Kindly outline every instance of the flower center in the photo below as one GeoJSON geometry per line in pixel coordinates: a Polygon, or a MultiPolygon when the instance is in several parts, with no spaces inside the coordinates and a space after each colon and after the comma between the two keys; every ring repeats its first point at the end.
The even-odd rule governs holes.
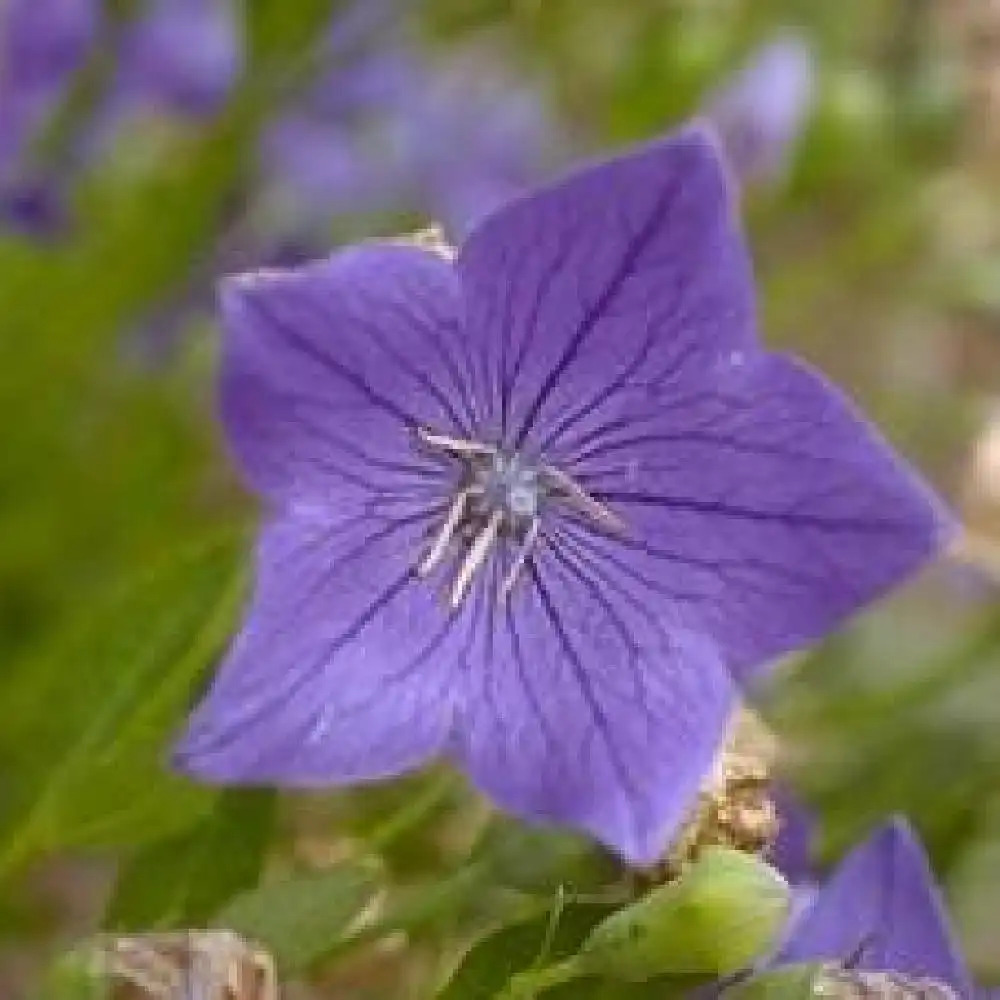
{"type": "Polygon", "coordinates": [[[542,516],[546,506],[553,500],[582,514],[589,520],[609,530],[622,530],[623,524],[615,514],[588,494],[568,475],[541,462],[533,462],[518,453],[508,453],[492,445],[440,435],[421,428],[418,437],[424,446],[447,455],[461,464],[462,472],[457,490],[440,529],[416,568],[419,576],[427,576],[445,560],[453,549],[458,549],[461,556],[449,596],[451,607],[458,607],[477,572],[486,562],[492,549],[500,542],[510,547],[511,553],[508,568],[500,590],[500,597],[506,597],[524,569],[532,550],[543,535],[542,516]]]}
{"type": "Polygon", "coordinates": [[[958,996],[950,986],[931,979],[911,978],[892,972],[871,972],[830,966],[826,967],[814,985],[814,995],[842,1000],[958,1000],[958,996]]]}

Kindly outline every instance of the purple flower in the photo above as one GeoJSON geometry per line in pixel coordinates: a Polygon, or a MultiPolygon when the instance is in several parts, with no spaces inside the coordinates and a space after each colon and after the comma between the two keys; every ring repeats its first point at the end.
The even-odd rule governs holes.
{"type": "Polygon", "coordinates": [[[233,0],[152,0],[149,8],[128,31],[122,49],[117,86],[119,98],[129,104],[155,108],[185,116],[200,117],[217,112],[228,97],[242,69],[242,48],[241,25],[233,0]]]}
{"type": "Polygon", "coordinates": [[[775,181],[784,173],[792,149],[801,132],[814,98],[813,60],[807,41],[796,32],[786,31],[755,52],[747,64],[707,100],[703,114],[717,129],[731,167],[743,183],[763,183],[775,181]]]}
{"type": "MultiPolygon", "coordinates": [[[[776,964],[817,961],[835,963],[834,975],[854,982],[874,984],[878,976],[899,982],[926,980],[950,988],[960,999],[976,996],[967,968],[948,925],[946,913],[925,854],[907,823],[898,818],[876,832],[844,859],[806,912],[797,920],[776,964]]],[[[919,995],[945,998],[950,994],[926,992],[919,995]]]]}
{"type": "Polygon", "coordinates": [[[392,117],[388,131],[389,148],[396,163],[401,185],[412,190],[411,199],[429,216],[444,223],[450,232],[465,233],[476,220],[521,192],[533,180],[539,176],[556,143],[554,127],[537,93],[525,87],[515,87],[488,66],[469,58],[427,77],[422,86],[409,88],[392,117]]]}
{"type": "Polygon", "coordinates": [[[156,110],[187,117],[209,115],[222,105],[238,75],[242,54],[239,17],[231,0],[156,0],[124,33],[119,44],[111,46],[98,0],[10,0],[0,15],[0,215],[8,226],[35,236],[50,236],[65,229],[69,219],[67,194],[78,171],[97,158],[117,134],[123,120],[136,111],[156,110]],[[75,74],[102,44],[117,60],[111,85],[94,106],[81,110],[57,140],[36,151],[32,147],[71,88],[75,74]]]}
{"type": "Polygon", "coordinates": [[[0,190],[0,217],[5,227],[38,240],[63,234],[68,226],[67,208],[62,198],[59,184],[43,177],[26,177],[0,190]]]}
{"type": "Polygon", "coordinates": [[[398,191],[395,171],[388,167],[354,129],[319,121],[307,114],[288,114],[274,121],[262,136],[261,155],[270,184],[268,194],[294,228],[305,228],[328,223],[330,216],[339,213],[380,211],[393,201],[398,191]]]}
{"type": "Polygon", "coordinates": [[[272,199],[277,200],[288,216],[314,224],[338,212],[362,212],[394,207],[401,194],[400,170],[386,153],[385,146],[374,134],[378,118],[401,102],[406,91],[423,85],[423,76],[405,52],[395,48],[380,51],[328,72],[299,104],[274,120],[264,132],[261,143],[261,161],[272,199]]]}
{"type": "Polygon", "coordinates": [[[514,88],[480,65],[457,63],[443,70],[429,68],[403,49],[385,49],[331,70],[301,102],[267,128],[261,146],[262,167],[270,188],[289,214],[314,220],[337,213],[372,211],[414,211],[445,224],[449,231],[466,232],[473,221],[521,191],[531,179],[540,175],[556,133],[537,96],[528,90],[514,88]]]}
{"type": "Polygon", "coordinates": [[[258,551],[256,592],[245,623],[179,748],[178,765],[205,780],[314,786],[392,776],[443,753],[502,805],[526,817],[578,825],[638,862],[655,859],[686,812],[721,742],[738,684],[760,674],[765,662],[821,635],[918,566],[938,548],[950,525],[934,498],[837,391],[797,361],[761,349],[756,338],[750,265],[712,136],[690,128],[609,162],[592,166],[499,209],[470,234],[456,255],[394,242],[369,242],[298,270],[253,273],[227,282],[222,297],[226,329],[221,391],[224,420],[236,458],[271,512],[258,551]]]}
{"type": "Polygon", "coordinates": [[[264,130],[259,150],[267,200],[276,204],[273,214],[286,220],[286,229],[299,231],[324,227],[332,215],[398,208],[401,185],[398,165],[390,161],[384,142],[377,137],[377,123],[401,103],[409,92],[423,88],[425,77],[408,47],[404,45],[399,23],[403,12],[396,0],[363,0],[335,10],[322,40],[326,69],[307,91],[264,130]]]}
{"type": "Polygon", "coordinates": [[[772,788],[771,795],[779,821],[779,832],[770,855],[770,860],[792,884],[806,886],[812,883],[814,874],[812,850],[815,827],[815,817],[785,784],[777,784],[772,788]]]}
{"type": "Polygon", "coordinates": [[[100,3],[96,0],[9,0],[0,9],[0,178],[8,180],[21,155],[54,110],[71,78],[84,62],[96,37],[100,21],[100,3]]]}

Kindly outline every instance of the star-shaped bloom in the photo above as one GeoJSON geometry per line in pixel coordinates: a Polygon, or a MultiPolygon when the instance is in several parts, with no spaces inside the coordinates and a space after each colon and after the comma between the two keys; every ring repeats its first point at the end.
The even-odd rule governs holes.
{"type": "Polygon", "coordinates": [[[224,422],[237,461],[270,510],[258,550],[256,591],[243,627],[178,749],[179,766],[205,780],[315,786],[393,776],[440,754],[460,764],[498,803],[528,818],[578,825],[638,863],[656,858],[684,816],[720,744],[738,687],[779,655],[819,637],[923,563],[947,536],[950,522],[935,499],[839,392],[800,362],[762,349],[756,338],[751,268],[714,140],[706,130],[692,127],[511,202],[483,220],[454,254],[405,243],[369,242],[297,270],[255,273],[228,281],[222,292],[225,332],[221,393],[224,422]]]}
{"type": "Polygon", "coordinates": [[[845,858],[816,897],[811,907],[799,917],[774,965],[807,962],[828,963],[828,995],[863,996],[918,996],[943,1000],[953,996],[965,1000],[989,994],[977,993],[953,934],[927,859],[908,823],[897,818],[880,829],[845,858]],[[892,984],[898,992],[877,992],[878,985],[886,989],[892,984]],[[845,990],[841,995],[832,990],[834,982],[845,990]]]}
{"type": "Polygon", "coordinates": [[[766,183],[775,181],[783,175],[795,143],[799,137],[813,103],[815,86],[812,53],[806,40],[798,33],[786,29],[754,52],[744,66],[708,98],[703,113],[717,128],[731,168],[743,183],[766,183]]]}

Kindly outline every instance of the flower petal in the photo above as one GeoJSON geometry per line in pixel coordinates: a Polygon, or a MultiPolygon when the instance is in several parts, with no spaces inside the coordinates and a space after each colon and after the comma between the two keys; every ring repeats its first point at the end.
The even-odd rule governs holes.
{"type": "Polygon", "coordinates": [[[705,370],[719,356],[754,343],[753,294],[749,262],[736,222],[714,140],[701,128],[689,128],[629,155],[586,169],[503,208],[480,224],[460,250],[459,269],[469,301],[469,329],[488,365],[496,409],[491,415],[494,435],[513,447],[528,444],[543,452],[570,427],[587,426],[614,412],[625,388],[655,377],[680,381],[690,373],[705,370]]]}
{"type": "Polygon", "coordinates": [[[778,959],[782,963],[818,960],[846,963],[863,970],[896,972],[913,978],[926,977],[951,985],[963,998],[974,995],[969,975],[949,928],[947,918],[924,852],[907,823],[898,818],[879,830],[844,859],[820,892],[811,908],[801,917],[778,959]]]}
{"type": "Polygon", "coordinates": [[[779,832],[770,853],[770,861],[794,887],[807,886],[814,880],[815,871],[812,859],[812,843],[815,833],[815,817],[785,784],[778,782],[771,787],[771,798],[776,810],[779,823],[779,832]]]}
{"type": "Polygon", "coordinates": [[[786,29],[752,54],[750,61],[706,101],[705,114],[718,131],[729,163],[743,183],[775,181],[781,177],[813,103],[815,86],[813,59],[807,40],[798,32],[786,29]]]}
{"type": "Polygon", "coordinates": [[[443,433],[467,435],[475,404],[464,378],[468,363],[460,333],[460,299],[451,264],[434,254],[411,246],[383,243],[364,245],[295,271],[255,273],[228,281],[222,294],[226,326],[221,388],[223,417],[231,446],[253,486],[273,498],[323,497],[335,508],[358,498],[366,501],[380,494],[426,493],[445,473],[417,450],[416,431],[422,424],[443,433]]]}
{"type": "MultiPolygon", "coordinates": [[[[477,669],[468,672],[456,730],[456,753],[478,785],[509,810],[529,819],[570,824],[585,829],[635,863],[656,861],[685,817],[720,748],[734,703],[733,685],[709,641],[693,634],[669,630],[647,592],[627,579],[612,578],[596,568],[572,544],[549,537],[505,602],[489,601],[477,669]]],[[[491,599],[500,581],[494,578],[484,588],[491,599]]]]}
{"type": "Polygon", "coordinates": [[[678,395],[670,381],[652,385],[616,418],[564,445],[563,468],[597,499],[611,507],[628,525],[623,537],[586,542],[605,559],[619,558],[653,582],[676,624],[714,636],[728,666],[742,680],[771,658],[816,639],[908,575],[939,549],[953,524],[936,499],[839,392],[802,364],[776,354],[733,353],[707,378],[678,395]]]}
{"type": "Polygon", "coordinates": [[[259,546],[256,593],[247,618],[203,703],[196,710],[174,759],[182,770],[209,781],[317,785],[390,776],[417,765],[441,749],[452,726],[456,674],[462,667],[472,610],[446,615],[441,597],[410,569],[429,526],[427,515],[344,517],[300,509],[266,528],[259,546]]]}

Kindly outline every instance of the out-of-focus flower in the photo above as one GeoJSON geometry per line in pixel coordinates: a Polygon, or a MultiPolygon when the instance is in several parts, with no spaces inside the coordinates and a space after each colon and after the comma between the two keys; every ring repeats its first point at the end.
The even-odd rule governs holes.
{"type": "Polygon", "coordinates": [[[398,163],[398,175],[410,192],[409,198],[429,216],[442,222],[450,233],[463,234],[478,219],[521,192],[541,175],[558,142],[553,124],[537,92],[513,84],[488,66],[468,60],[457,61],[445,70],[428,75],[424,86],[408,89],[391,122],[389,133],[390,156],[398,163]]]}
{"type": "Polygon", "coordinates": [[[815,898],[813,904],[798,919],[774,964],[780,966],[795,963],[825,963],[815,990],[826,987],[825,995],[842,996],[957,997],[968,1000],[976,995],[966,966],[949,926],[946,913],[926,857],[908,823],[897,818],[879,830],[844,859],[815,898]],[[893,986],[896,992],[878,992],[893,986]]]}
{"type": "Polygon", "coordinates": [[[403,196],[400,172],[379,134],[388,116],[395,114],[407,91],[424,86],[424,77],[410,53],[395,47],[361,56],[349,64],[327,71],[300,101],[272,122],[261,139],[261,158],[265,186],[292,228],[323,223],[336,214],[398,208],[403,196]]]}
{"type": "Polygon", "coordinates": [[[243,45],[240,20],[233,0],[153,0],[147,10],[127,29],[121,51],[116,89],[119,99],[127,105],[194,117],[214,114],[225,102],[242,71],[243,45]]]}
{"type": "Polygon", "coordinates": [[[782,177],[813,103],[815,85],[812,55],[806,40],[796,32],[785,31],[756,51],[745,65],[704,103],[703,115],[715,125],[732,169],[743,184],[774,182],[782,177]]]}
{"type": "Polygon", "coordinates": [[[485,218],[455,253],[398,242],[367,243],[302,269],[252,273],[226,284],[222,411],[231,444],[248,480],[272,508],[259,548],[256,594],[245,624],[177,751],[178,766],[206,780],[312,786],[393,776],[441,753],[459,762],[498,803],[528,818],[577,824],[636,862],[655,861],[687,813],[720,746],[738,685],[760,676],[767,661],[822,635],[934,555],[952,526],[936,499],[835,389],[799,362],[761,349],[756,337],[751,269],[714,139],[701,128],[689,128],[518,199],[485,218]]]}
{"type": "Polygon", "coordinates": [[[65,192],[77,171],[100,155],[128,116],[148,112],[200,118],[219,109],[241,71],[242,43],[239,20],[232,0],[155,0],[115,37],[115,27],[102,18],[102,5],[96,0],[11,0],[0,14],[0,212],[7,223],[31,235],[49,235],[66,221],[65,192]],[[82,107],[69,127],[72,134],[38,146],[57,109],[68,96],[76,75],[100,45],[115,62],[108,88],[88,107],[82,107]]]}
{"type": "Polygon", "coordinates": [[[33,147],[39,142],[74,75],[85,62],[98,35],[101,23],[101,4],[96,0],[10,0],[0,8],[0,223],[25,235],[47,237],[60,229],[66,218],[57,183],[41,163],[33,147]]]}
{"type": "Polygon", "coordinates": [[[61,196],[60,186],[55,182],[41,176],[22,178],[4,189],[0,189],[0,219],[12,230],[39,240],[55,236],[64,231],[67,223],[67,208],[61,196]]]}
{"type": "Polygon", "coordinates": [[[101,8],[100,0],[8,0],[0,9],[0,180],[9,181],[18,161],[56,107],[73,75],[84,63],[98,34],[101,8]]]}
{"type": "Polygon", "coordinates": [[[327,74],[304,99],[275,121],[262,140],[262,162],[269,185],[292,215],[313,220],[341,213],[373,211],[412,212],[442,222],[451,233],[465,233],[473,221],[537,180],[557,144],[556,129],[537,95],[470,61],[458,60],[446,67],[432,67],[403,49],[384,49],[327,74]]]}

